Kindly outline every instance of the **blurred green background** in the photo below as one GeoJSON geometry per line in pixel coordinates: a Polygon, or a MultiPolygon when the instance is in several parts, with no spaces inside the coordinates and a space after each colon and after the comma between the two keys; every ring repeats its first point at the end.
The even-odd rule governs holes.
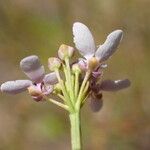
{"type": "MultiPolygon", "coordinates": [[[[124,32],[124,38],[118,50],[108,62],[108,67],[104,73],[104,78],[114,79],[129,78],[132,82],[132,86],[128,89],[115,93],[104,93],[104,105],[101,111],[95,114],[91,112],[87,102],[82,111],[83,146],[85,150],[150,150],[150,93],[149,89],[150,81],[150,21],[149,17],[150,13],[150,0],[0,0],[0,83],[10,80],[19,79],[25,79],[26,77],[19,68],[19,63],[22,58],[34,54],[39,56],[42,62],[46,67],[48,57],[57,55],[57,48],[63,43],[73,46],[72,26],[73,22],[78,21],[85,23],[91,30],[94,36],[97,45],[102,44],[108,33],[115,29],[122,29],[124,32]]],[[[15,96],[6,95],[1,93],[0,96],[0,150],[70,150],[70,130],[67,113],[50,103],[37,103],[33,101],[27,93],[20,94],[15,96]]]]}

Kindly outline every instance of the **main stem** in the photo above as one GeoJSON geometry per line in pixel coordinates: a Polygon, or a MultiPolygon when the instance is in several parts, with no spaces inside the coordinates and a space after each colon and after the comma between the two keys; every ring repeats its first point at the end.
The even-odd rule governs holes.
{"type": "Polygon", "coordinates": [[[81,133],[80,118],[80,111],[75,111],[77,112],[72,113],[69,115],[70,119],[71,127],[71,138],[72,150],[81,150],[82,149],[81,144],[81,133]]]}

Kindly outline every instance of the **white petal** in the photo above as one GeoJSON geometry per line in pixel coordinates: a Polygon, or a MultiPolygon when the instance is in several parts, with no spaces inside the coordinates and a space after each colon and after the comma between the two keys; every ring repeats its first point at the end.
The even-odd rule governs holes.
{"type": "Polygon", "coordinates": [[[90,31],[87,26],[86,26],[83,24],[79,22],[77,22],[73,24],[73,28],[74,42],[76,47],[79,51],[81,55],[88,59],[89,58],[93,56],[95,52],[95,45],[93,37],[90,31]]]}
{"type": "Polygon", "coordinates": [[[105,80],[101,83],[100,88],[101,90],[108,91],[116,91],[129,87],[131,83],[130,82],[128,79],[123,79],[125,80],[114,80],[116,81],[110,80],[105,80]]]}
{"type": "Polygon", "coordinates": [[[32,85],[32,82],[29,80],[17,80],[15,81],[8,81],[2,84],[1,87],[1,91],[6,93],[13,94],[17,94],[24,91],[30,86],[32,85]]]}
{"type": "Polygon", "coordinates": [[[44,76],[45,71],[43,66],[42,66],[38,57],[39,56],[33,55],[31,56],[29,56],[21,60],[20,65],[20,66],[22,70],[32,81],[37,83],[41,82],[44,76]]]}
{"type": "Polygon", "coordinates": [[[43,80],[45,84],[48,84],[53,85],[59,82],[58,81],[58,80],[55,72],[51,72],[53,73],[50,73],[46,75],[45,76],[43,80]]]}
{"type": "Polygon", "coordinates": [[[114,31],[108,35],[106,41],[105,40],[104,44],[100,45],[96,52],[95,56],[101,61],[104,61],[108,59],[116,50],[123,36],[123,31],[121,30],[116,30],[114,31]]]}

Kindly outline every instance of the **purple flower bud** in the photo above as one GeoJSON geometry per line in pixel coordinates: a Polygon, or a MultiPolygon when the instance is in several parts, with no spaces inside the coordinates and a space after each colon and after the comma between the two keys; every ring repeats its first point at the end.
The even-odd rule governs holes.
{"type": "Polygon", "coordinates": [[[88,68],[87,61],[84,59],[80,58],[78,63],[80,68],[82,71],[86,71],[88,68]]]}
{"type": "Polygon", "coordinates": [[[28,87],[32,85],[32,82],[29,80],[17,80],[15,81],[8,81],[2,84],[1,87],[1,91],[6,93],[13,94],[17,94],[22,92],[26,90],[27,90],[28,87]]]}

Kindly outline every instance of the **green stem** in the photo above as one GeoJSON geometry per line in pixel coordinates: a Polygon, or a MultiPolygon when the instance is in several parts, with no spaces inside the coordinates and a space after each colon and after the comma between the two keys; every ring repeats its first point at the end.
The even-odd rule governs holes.
{"type": "Polygon", "coordinates": [[[69,62],[69,58],[66,58],[65,60],[67,72],[67,78],[69,79],[65,79],[68,81],[68,85],[69,89],[68,87],[69,91],[70,98],[72,102],[73,104],[74,102],[74,95],[72,82],[71,71],[70,65],[69,62]]]}
{"type": "Polygon", "coordinates": [[[65,103],[69,106],[70,112],[73,112],[74,108],[72,103],[66,90],[66,88],[64,84],[64,82],[60,77],[58,69],[55,70],[56,75],[61,87],[62,92],[64,96],[65,103]]]}
{"type": "Polygon", "coordinates": [[[55,100],[51,98],[47,99],[47,100],[56,105],[68,111],[69,111],[69,109],[67,105],[63,104],[62,103],[55,100]]]}
{"type": "Polygon", "coordinates": [[[68,116],[70,117],[71,129],[71,138],[72,150],[81,150],[82,149],[81,140],[81,135],[80,120],[80,112],[78,111],[73,113],[72,113],[68,116]]]}
{"type": "Polygon", "coordinates": [[[79,108],[81,103],[82,98],[84,89],[87,81],[88,81],[89,77],[91,72],[89,71],[87,71],[85,75],[84,79],[81,86],[77,100],[76,105],[77,108],[79,108]]]}
{"type": "Polygon", "coordinates": [[[76,99],[78,94],[79,88],[79,72],[75,72],[75,97],[76,99]]]}

